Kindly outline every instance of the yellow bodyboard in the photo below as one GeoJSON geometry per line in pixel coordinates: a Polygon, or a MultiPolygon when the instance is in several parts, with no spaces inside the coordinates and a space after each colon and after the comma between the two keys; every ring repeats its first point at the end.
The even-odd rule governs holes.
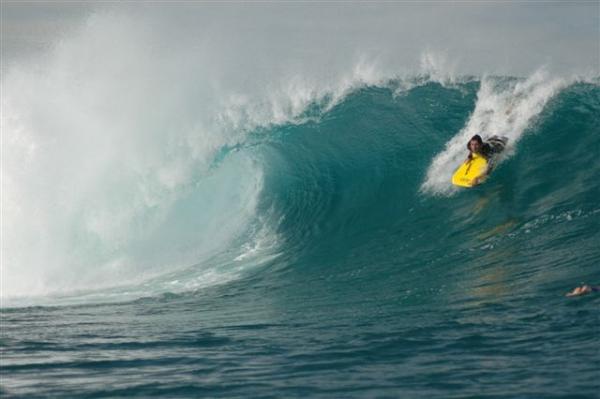
{"type": "Polygon", "coordinates": [[[452,184],[463,187],[473,187],[475,179],[482,176],[486,173],[488,166],[488,161],[482,156],[474,153],[472,159],[464,162],[456,171],[452,177],[452,184]]]}

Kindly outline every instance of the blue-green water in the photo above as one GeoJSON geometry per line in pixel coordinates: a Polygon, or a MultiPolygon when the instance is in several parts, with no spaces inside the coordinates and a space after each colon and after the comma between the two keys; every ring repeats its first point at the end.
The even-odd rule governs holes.
{"type": "MultiPolygon", "coordinates": [[[[337,100],[327,98],[314,102],[292,121],[253,128],[243,141],[222,146],[211,163],[210,172],[195,177],[196,184],[174,200],[155,232],[124,249],[95,251],[97,259],[127,252],[140,262],[139,252],[173,255],[197,245],[195,231],[202,243],[220,240],[218,227],[234,218],[223,209],[234,204],[252,202],[252,207],[236,206],[235,214],[247,212],[242,228],[226,245],[215,246],[193,266],[173,268],[161,258],[164,269],[146,280],[91,290],[88,285],[74,293],[64,290],[6,302],[1,310],[2,397],[285,397],[598,398],[600,390],[600,294],[565,299],[564,294],[582,282],[600,284],[600,87],[593,83],[552,84],[511,78],[472,79],[450,85],[422,81],[407,89],[396,80],[375,86],[360,86],[337,100]],[[504,157],[486,184],[470,190],[453,190],[446,177],[466,155],[464,138],[474,133],[507,135],[512,139],[504,157]],[[259,190],[244,188],[255,171],[260,171],[259,190]]],[[[78,249],[90,251],[100,245],[78,240],[78,249]]]]}

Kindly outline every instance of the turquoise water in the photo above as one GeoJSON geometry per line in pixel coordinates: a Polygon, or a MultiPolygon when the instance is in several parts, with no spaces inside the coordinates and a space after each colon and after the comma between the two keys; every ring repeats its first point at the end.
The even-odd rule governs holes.
{"type": "MultiPolygon", "coordinates": [[[[144,279],[92,289],[84,284],[75,292],[55,290],[46,295],[16,296],[1,308],[2,397],[293,397],[597,398],[600,387],[600,294],[565,299],[564,294],[581,283],[600,284],[600,89],[596,83],[561,83],[511,78],[466,78],[452,85],[420,80],[409,86],[396,79],[380,85],[362,85],[338,98],[327,97],[313,102],[292,120],[250,128],[244,140],[220,146],[208,170],[194,177],[195,184],[182,192],[154,226],[156,232],[110,251],[90,239],[77,241],[79,250],[94,254],[90,263],[126,253],[141,264],[145,253],[159,258],[163,269],[144,279]],[[446,178],[466,155],[465,138],[474,133],[509,135],[511,144],[487,183],[471,190],[454,190],[446,178]],[[194,266],[169,267],[169,256],[181,263],[179,254],[208,241],[210,248],[195,254],[194,266]],[[222,226],[233,226],[234,234],[224,234],[222,226]]],[[[65,269],[55,280],[78,281],[72,269],[65,269]]]]}

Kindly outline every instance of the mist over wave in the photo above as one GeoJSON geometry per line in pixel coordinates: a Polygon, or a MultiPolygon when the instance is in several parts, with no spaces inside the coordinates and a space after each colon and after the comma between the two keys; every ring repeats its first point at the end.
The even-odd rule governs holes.
{"type": "Polygon", "coordinates": [[[217,53],[225,59],[212,60],[215,48],[194,37],[196,46],[180,44],[174,48],[150,30],[150,26],[120,14],[103,13],[92,15],[75,35],[56,44],[40,64],[38,60],[12,66],[3,75],[2,128],[6,150],[3,155],[3,204],[5,228],[2,296],[36,295],[141,281],[166,271],[196,264],[236,242],[243,247],[253,245],[252,237],[240,238],[247,231],[262,232],[254,209],[261,186],[261,169],[251,153],[237,154],[235,149],[257,128],[297,120],[310,103],[323,101],[332,105],[353,85],[369,81],[371,70],[359,64],[332,86],[322,86],[298,75],[278,77],[263,87],[264,79],[247,81],[252,72],[227,66],[228,49],[217,53]]]}

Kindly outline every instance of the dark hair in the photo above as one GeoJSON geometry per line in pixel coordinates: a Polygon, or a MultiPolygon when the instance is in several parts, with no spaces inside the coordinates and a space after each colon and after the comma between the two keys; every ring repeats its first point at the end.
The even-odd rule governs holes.
{"type": "Polygon", "coordinates": [[[471,150],[469,146],[470,142],[474,140],[478,142],[480,145],[483,144],[483,141],[480,135],[476,134],[467,142],[467,149],[471,150]]]}

